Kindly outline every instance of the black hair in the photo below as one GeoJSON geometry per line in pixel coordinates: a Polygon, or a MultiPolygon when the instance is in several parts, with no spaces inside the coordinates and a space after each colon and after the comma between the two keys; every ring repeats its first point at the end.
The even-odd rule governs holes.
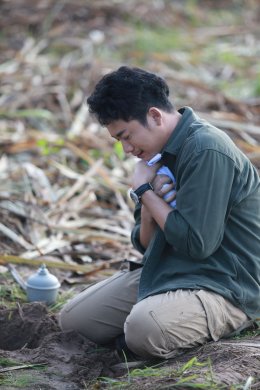
{"type": "Polygon", "coordinates": [[[107,74],[98,82],[92,94],[87,99],[90,113],[95,115],[101,125],[107,125],[116,120],[123,120],[127,122],[131,120],[137,120],[144,125],[146,125],[146,116],[150,107],[156,107],[166,112],[171,112],[175,109],[168,98],[169,94],[169,88],[165,81],[159,76],[139,68],[131,68],[126,66],[122,66],[117,70],[107,74]]]}

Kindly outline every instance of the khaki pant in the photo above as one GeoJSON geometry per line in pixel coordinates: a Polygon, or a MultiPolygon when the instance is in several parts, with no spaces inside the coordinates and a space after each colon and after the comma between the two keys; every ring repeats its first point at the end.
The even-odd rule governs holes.
{"type": "Polygon", "coordinates": [[[111,342],[118,336],[124,333],[127,345],[133,352],[142,357],[152,357],[169,358],[174,356],[184,349],[191,348],[205,343],[210,340],[217,340],[228,335],[246,323],[249,319],[243,312],[221,296],[212,292],[204,290],[175,290],[149,297],[137,303],[137,294],[141,268],[133,271],[120,271],[108,279],[91,286],[67,303],[60,313],[60,325],[63,330],[74,329],[98,344],[106,344],[111,342]]]}

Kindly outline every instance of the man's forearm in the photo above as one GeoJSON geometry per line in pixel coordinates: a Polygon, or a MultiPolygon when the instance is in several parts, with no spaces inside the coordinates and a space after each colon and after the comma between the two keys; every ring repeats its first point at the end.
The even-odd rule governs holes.
{"type": "Polygon", "coordinates": [[[142,204],[143,204],[142,208],[146,208],[150,216],[150,217],[155,221],[153,222],[158,224],[162,230],[164,230],[164,226],[169,213],[173,210],[166,202],[152,191],[146,191],[142,196],[142,204]]]}
{"type": "Polygon", "coordinates": [[[141,214],[141,218],[140,235],[140,239],[141,245],[145,248],[147,248],[156,228],[156,223],[151,214],[148,210],[144,205],[142,205],[141,214]]]}

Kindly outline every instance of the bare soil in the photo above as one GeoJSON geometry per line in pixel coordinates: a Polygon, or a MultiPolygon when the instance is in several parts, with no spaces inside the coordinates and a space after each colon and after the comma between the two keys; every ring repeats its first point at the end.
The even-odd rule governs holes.
{"type": "MultiPolygon", "coordinates": [[[[11,359],[16,367],[25,364],[42,364],[44,365],[7,371],[0,370],[0,387],[7,390],[15,389],[18,387],[30,390],[44,389],[48,390],[57,389],[68,390],[101,389],[107,387],[98,381],[98,377],[122,378],[127,374],[127,366],[120,363],[114,351],[99,347],[75,332],[61,332],[55,315],[49,313],[47,307],[41,303],[28,303],[19,305],[14,309],[8,309],[4,306],[0,310],[0,359],[11,359]]],[[[251,389],[260,389],[260,335],[234,340],[223,340],[217,343],[211,343],[184,354],[163,364],[176,370],[194,356],[201,362],[211,359],[214,379],[222,385],[218,389],[231,389],[231,385],[245,383],[249,376],[255,377],[251,389]]],[[[133,389],[148,389],[173,388],[173,380],[165,377],[151,378],[140,377],[127,387],[133,389]]],[[[129,362],[129,367],[138,365],[129,362]]],[[[202,367],[200,375],[207,369],[202,367]]]]}
{"type": "MultiPolygon", "coordinates": [[[[95,382],[96,378],[107,372],[107,366],[113,362],[113,352],[99,348],[93,343],[73,332],[61,332],[56,317],[52,315],[48,314],[47,308],[42,303],[29,303],[22,305],[15,309],[10,309],[2,308],[0,311],[0,357],[10,359],[18,363],[17,365],[26,363],[37,364],[41,363],[45,364],[44,369],[38,368],[18,370],[12,371],[12,375],[17,377],[21,376],[22,371],[30,372],[33,380],[23,389],[53,389],[74,390],[88,388],[86,385],[95,382]]],[[[6,390],[14,387],[4,386],[6,390]]]]}

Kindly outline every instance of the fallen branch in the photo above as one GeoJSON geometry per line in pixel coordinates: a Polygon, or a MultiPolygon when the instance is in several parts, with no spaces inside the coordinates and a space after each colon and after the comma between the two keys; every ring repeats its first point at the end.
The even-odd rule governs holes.
{"type": "Polygon", "coordinates": [[[20,286],[25,292],[26,290],[26,285],[22,277],[21,276],[12,264],[8,264],[8,268],[14,279],[20,286]]]}
{"type": "Polygon", "coordinates": [[[260,348],[260,343],[256,343],[242,342],[221,342],[221,345],[238,346],[241,347],[239,346],[249,347],[260,348]]]}
{"type": "Polygon", "coordinates": [[[39,367],[45,365],[47,365],[47,363],[39,363],[35,364],[26,364],[18,366],[14,366],[5,368],[1,368],[0,371],[0,373],[16,370],[22,369],[26,369],[30,368],[39,367]]]}
{"type": "Polygon", "coordinates": [[[0,264],[20,264],[39,267],[40,266],[44,263],[45,264],[47,268],[56,268],[78,272],[85,274],[99,270],[104,268],[105,267],[109,267],[109,262],[105,261],[104,261],[100,264],[92,265],[86,264],[84,265],[70,264],[56,261],[58,262],[48,260],[40,259],[27,259],[16,256],[8,255],[1,255],[0,258],[0,264]]]}
{"type": "MultiPolygon", "coordinates": [[[[260,126],[256,125],[252,123],[244,122],[243,123],[230,120],[227,120],[218,118],[214,118],[214,115],[206,113],[200,113],[201,117],[211,122],[212,124],[224,129],[228,129],[229,128],[236,131],[240,133],[244,133],[242,132],[258,135],[260,134],[260,126]]],[[[257,144],[257,140],[254,140],[254,143],[257,144]]]]}

